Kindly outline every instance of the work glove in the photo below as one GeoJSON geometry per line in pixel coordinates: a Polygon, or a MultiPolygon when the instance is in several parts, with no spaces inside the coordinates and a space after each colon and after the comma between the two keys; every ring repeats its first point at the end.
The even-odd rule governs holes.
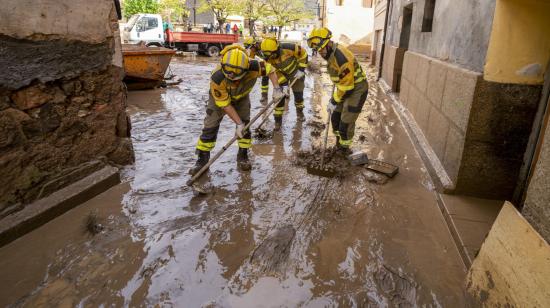
{"type": "Polygon", "coordinates": [[[236,136],[240,139],[244,138],[245,132],[244,127],[245,129],[245,127],[244,123],[240,122],[242,123],[236,125],[236,133],[235,131],[236,136]]]}
{"type": "Polygon", "coordinates": [[[297,70],[296,74],[295,72],[294,79],[296,80],[300,80],[298,79],[304,78],[305,74],[302,70],[297,70]]]}
{"type": "Polygon", "coordinates": [[[327,105],[327,109],[326,109],[329,114],[332,114],[335,110],[337,106],[337,104],[335,100],[331,98],[327,105]]]}
{"type": "Polygon", "coordinates": [[[279,88],[274,88],[273,94],[272,96],[273,100],[278,101],[279,101],[285,96],[284,89],[281,87],[277,87],[279,88]]]}

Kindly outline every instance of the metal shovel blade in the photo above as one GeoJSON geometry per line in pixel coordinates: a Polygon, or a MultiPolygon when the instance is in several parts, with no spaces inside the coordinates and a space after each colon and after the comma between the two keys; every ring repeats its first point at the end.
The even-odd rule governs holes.
{"type": "Polygon", "coordinates": [[[191,188],[194,194],[199,195],[206,195],[210,193],[212,188],[206,185],[200,185],[199,183],[195,182],[189,185],[191,188]]]}
{"type": "Polygon", "coordinates": [[[316,166],[307,166],[307,173],[318,176],[324,177],[331,178],[336,176],[336,171],[331,168],[325,168],[327,167],[322,168],[322,169],[316,166]]]}

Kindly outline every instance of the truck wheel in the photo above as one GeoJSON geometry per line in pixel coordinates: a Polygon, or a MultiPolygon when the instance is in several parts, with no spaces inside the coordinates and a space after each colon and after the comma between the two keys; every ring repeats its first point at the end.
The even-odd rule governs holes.
{"type": "Polygon", "coordinates": [[[208,56],[212,57],[216,57],[219,56],[220,52],[220,48],[216,46],[213,45],[208,47],[207,52],[208,56]]]}
{"type": "Polygon", "coordinates": [[[155,42],[153,43],[149,43],[145,46],[150,47],[162,47],[160,43],[155,42]]]}

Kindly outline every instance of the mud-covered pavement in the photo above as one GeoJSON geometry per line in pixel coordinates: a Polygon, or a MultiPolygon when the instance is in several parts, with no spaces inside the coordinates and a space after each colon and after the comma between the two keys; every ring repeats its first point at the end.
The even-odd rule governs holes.
{"type": "MultiPolygon", "coordinates": [[[[359,120],[354,148],[366,150],[370,157],[392,162],[400,167],[400,173],[391,180],[360,167],[353,167],[347,175],[329,179],[310,175],[296,161],[295,153],[320,144],[330,81],[318,74],[310,73],[306,81],[306,121],[297,123],[292,101],[280,133],[275,133],[272,139],[254,141],[251,172],[239,172],[236,165],[236,144],[216,163],[202,181],[213,185],[212,194],[197,197],[185,184],[188,170],[195,162],[194,147],[201,129],[209,77],[215,62],[204,58],[193,60],[178,57],[171,65],[173,72],[184,80],[180,85],[166,89],[129,93],[129,108],[132,119],[136,165],[123,170],[127,181],[29,234],[0,249],[0,305],[43,306],[97,306],[101,304],[118,306],[237,307],[418,306],[464,306],[462,288],[465,272],[435,199],[431,182],[420,160],[386,97],[370,76],[370,95],[359,120]],[[104,230],[93,237],[84,230],[84,222],[91,211],[97,216],[104,230]]],[[[233,135],[235,126],[225,119],[220,130],[217,150],[233,135]]],[[[258,86],[252,96],[254,115],[260,108],[258,86]]],[[[334,137],[330,134],[329,145],[334,144],[334,137]]],[[[265,127],[273,128],[272,119],[265,127]]]]}

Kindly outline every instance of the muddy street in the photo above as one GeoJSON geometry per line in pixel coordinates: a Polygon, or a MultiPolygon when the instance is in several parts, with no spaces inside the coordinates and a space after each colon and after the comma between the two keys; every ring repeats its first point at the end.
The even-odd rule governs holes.
{"type": "MultiPolygon", "coordinates": [[[[371,307],[464,306],[463,285],[465,270],[437,203],[430,178],[393,109],[389,99],[375,81],[375,73],[367,69],[370,87],[368,99],[358,121],[353,149],[366,151],[370,157],[399,165],[399,174],[391,179],[361,167],[351,167],[334,179],[309,175],[297,155],[321,145],[331,84],[327,74],[308,72],[304,94],[306,121],[297,122],[292,100],[285,115],[282,130],[271,137],[253,141],[251,152],[252,171],[240,172],[236,165],[237,145],[232,146],[199,182],[212,187],[212,193],[205,196],[196,195],[185,183],[189,178],[188,171],[195,163],[194,148],[201,130],[207,98],[208,81],[216,60],[200,57],[196,59],[179,57],[172,60],[171,71],[184,80],[181,84],[163,89],[129,92],[128,101],[136,163],[124,170],[124,183],[119,185],[0,249],[0,305],[27,306],[150,306],[155,305],[181,307],[371,307]],[[95,215],[102,228],[93,236],[84,227],[88,215],[95,215]]],[[[222,123],[215,152],[234,135],[234,125],[226,118],[222,123]]],[[[252,115],[261,109],[259,83],[251,93],[252,115]]],[[[264,127],[271,132],[274,124],[270,118],[264,127]]],[[[336,139],[330,132],[328,142],[331,147],[336,139]]]]}

